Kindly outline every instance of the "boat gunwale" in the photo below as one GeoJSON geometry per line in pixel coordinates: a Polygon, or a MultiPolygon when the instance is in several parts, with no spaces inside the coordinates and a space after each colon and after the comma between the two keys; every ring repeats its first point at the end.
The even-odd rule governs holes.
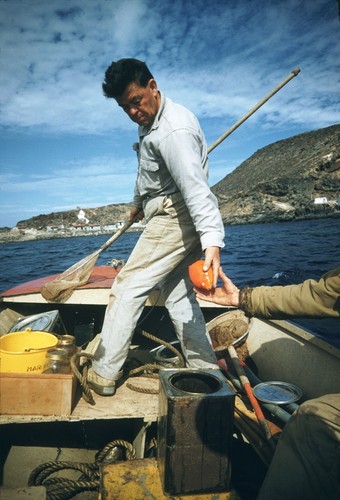
{"type": "Polygon", "coordinates": [[[279,327],[283,331],[288,332],[293,337],[308,343],[327,352],[332,355],[340,359],[340,349],[332,344],[330,344],[327,340],[317,336],[307,329],[306,327],[298,325],[292,322],[292,320],[273,320],[275,319],[268,320],[257,318],[266,323],[273,324],[279,327]]]}

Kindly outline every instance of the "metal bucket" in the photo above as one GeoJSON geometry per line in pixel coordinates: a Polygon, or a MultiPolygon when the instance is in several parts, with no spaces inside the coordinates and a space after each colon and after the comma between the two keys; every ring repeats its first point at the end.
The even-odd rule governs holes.
{"type": "Polygon", "coordinates": [[[39,331],[33,331],[27,328],[25,331],[6,334],[0,338],[0,372],[15,373],[43,373],[47,350],[54,347],[59,343],[58,337],[50,333],[39,331]]]}
{"type": "MultiPolygon", "coordinates": [[[[153,357],[157,363],[167,367],[172,367],[170,366],[178,365],[179,361],[178,356],[166,346],[162,345],[151,350],[150,353],[153,357]]],[[[177,340],[170,342],[171,347],[172,346],[182,354],[181,346],[179,341],[177,340]]]]}

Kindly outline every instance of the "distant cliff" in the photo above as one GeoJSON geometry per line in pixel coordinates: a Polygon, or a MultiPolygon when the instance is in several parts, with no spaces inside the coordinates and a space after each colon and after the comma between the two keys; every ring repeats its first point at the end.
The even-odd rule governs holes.
{"type": "Polygon", "coordinates": [[[261,149],[254,154],[212,188],[218,199],[221,213],[225,224],[236,224],[266,222],[340,216],[340,124],[322,129],[297,135],[291,138],[279,141],[261,149]]]}
{"type": "MultiPolygon", "coordinates": [[[[297,135],[262,148],[254,154],[212,188],[218,199],[221,213],[225,224],[241,224],[334,217],[340,217],[340,124],[325,128],[297,135]]],[[[53,232],[57,227],[73,228],[77,225],[84,224],[84,220],[79,220],[79,207],[74,210],[41,215],[16,223],[23,234],[27,230],[33,230],[31,236],[26,232],[27,238],[46,237],[61,237],[75,235],[74,230],[70,232],[60,231],[53,232]],[[46,227],[51,228],[46,235],[46,227]]],[[[95,229],[96,224],[102,228],[126,219],[129,212],[129,204],[113,204],[97,208],[83,208],[86,216],[93,228],[92,232],[85,231],[86,235],[102,232],[102,229],[95,229]]],[[[21,235],[19,230],[16,237],[11,231],[0,231],[0,241],[7,241],[21,235]]],[[[84,235],[84,231],[78,231],[77,235],[84,235]]]]}
{"type": "Polygon", "coordinates": [[[57,226],[64,225],[65,227],[69,227],[79,225],[85,225],[87,224],[103,226],[110,225],[120,221],[125,221],[129,214],[129,204],[111,204],[106,206],[95,208],[83,208],[81,211],[79,208],[72,210],[61,212],[57,212],[44,215],[39,215],[26,220],[22,220],[17,223],[17,227],[22,227],[38,229],[44,229],[48,226],[57,226]],[[78,219],[80,212],[84,213],[84,219],[78,219]],[[86,224],[86,217],[88,222],[86,224]]]}

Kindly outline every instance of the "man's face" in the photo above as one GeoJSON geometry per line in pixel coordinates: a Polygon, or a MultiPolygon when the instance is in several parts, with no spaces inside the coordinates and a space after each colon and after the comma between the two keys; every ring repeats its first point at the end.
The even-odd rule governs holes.
{"type": "Polygon", "coordinates": [[[139,125],[146,126],[151,125],[155,118],[159,108],[160,102],[160,97],[155,80],[151,79],[145,88],[133,82],[129,84],[121,96],[116,99],[118,104],[128,115],[130,119],[139,125]]]}

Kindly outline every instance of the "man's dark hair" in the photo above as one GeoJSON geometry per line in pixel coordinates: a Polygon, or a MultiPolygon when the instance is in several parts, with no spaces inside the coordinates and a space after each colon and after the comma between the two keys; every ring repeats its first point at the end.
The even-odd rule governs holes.
{"type": "Polygon", "coordinates": [[[102,85],[103,91],[105,96],[111,98],[116,98],[121,96],[129,84],[133,82],[144,88],[146,87],[150,79],[153,79],[153,76],[144,62],[136,59],[129,58],[125,58],[112,63],[106,70],[104,82],[102,85]]]}

